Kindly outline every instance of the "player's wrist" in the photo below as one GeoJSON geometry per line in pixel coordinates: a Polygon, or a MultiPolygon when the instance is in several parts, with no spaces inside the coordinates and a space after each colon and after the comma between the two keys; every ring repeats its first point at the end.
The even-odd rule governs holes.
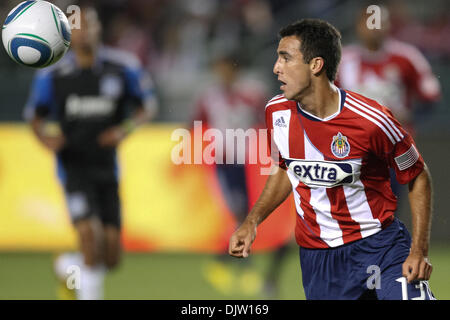
{"type": "Polygon", "coordinates": [[[135,121],[131,119],[128,119],[122,123],[121,128],[125,136],[126,135],[127,135],[134,131],[136,129],[137,125],[135,121]]]}
{"type": "Polygon", "coordinates": [[[247,227],[248,228],[255,228],[257,227],[259,223],[259,219],[253,217],[250,213],[245,220],[243,224],[243,226],[247,227]]]}
{"type": "Polygon", "coordinates": [[[428,247],[413,245],[412,245],[410,250],[410,254],[417,255],[425,257],[428,257],[428,247]]]}

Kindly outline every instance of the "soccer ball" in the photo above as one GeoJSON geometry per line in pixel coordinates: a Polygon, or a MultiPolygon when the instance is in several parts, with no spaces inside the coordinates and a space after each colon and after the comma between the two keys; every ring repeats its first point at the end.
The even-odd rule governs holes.
{"type": "Polygon", "coordinates": [[[43,68],[51,65],[57,62],[67,51],[70,45],[71,39],[71,32],[67,17],[58,7],[46,1],[24,1],[10,11],[2,28],[2,38],[3,44],[9,56],[18,63],[29,67],[38,68],[43,68]]]}

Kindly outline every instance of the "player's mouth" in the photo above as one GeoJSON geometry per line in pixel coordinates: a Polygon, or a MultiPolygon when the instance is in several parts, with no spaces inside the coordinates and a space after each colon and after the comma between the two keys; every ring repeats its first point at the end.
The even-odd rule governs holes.
{"type": "Polygon", "coordinates": [[[277,80],[281,83],[280,88],[282,90],[284,90],[286,86],[286,83],[283,81],[279,79],[277,80]]]}

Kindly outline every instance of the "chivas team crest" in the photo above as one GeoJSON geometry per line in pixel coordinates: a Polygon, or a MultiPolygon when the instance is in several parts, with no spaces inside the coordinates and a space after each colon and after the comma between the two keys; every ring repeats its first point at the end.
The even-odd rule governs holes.
{"type": "Polygon", "coordinates": [[[333,139],[331,145],[331,150],[334,156],[338,158],[343,158],[348,156],[350,152],[350,145],[348,141],[347,137],[338,132],[337,136],[333,136],[333,139]]]}

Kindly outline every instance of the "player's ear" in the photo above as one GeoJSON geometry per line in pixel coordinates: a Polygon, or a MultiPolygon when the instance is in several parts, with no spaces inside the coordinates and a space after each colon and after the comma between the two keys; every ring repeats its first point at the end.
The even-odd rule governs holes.
{"type": "Polygon", "coordinates": [[[309,65],[310,65],[310,69],[313,75],[317,75],[316,76],[320,75],[321,71],[323,70],[324,64],[324,59],[321,57],[314,57],[316,58],[312,58],[309,65]]]}

